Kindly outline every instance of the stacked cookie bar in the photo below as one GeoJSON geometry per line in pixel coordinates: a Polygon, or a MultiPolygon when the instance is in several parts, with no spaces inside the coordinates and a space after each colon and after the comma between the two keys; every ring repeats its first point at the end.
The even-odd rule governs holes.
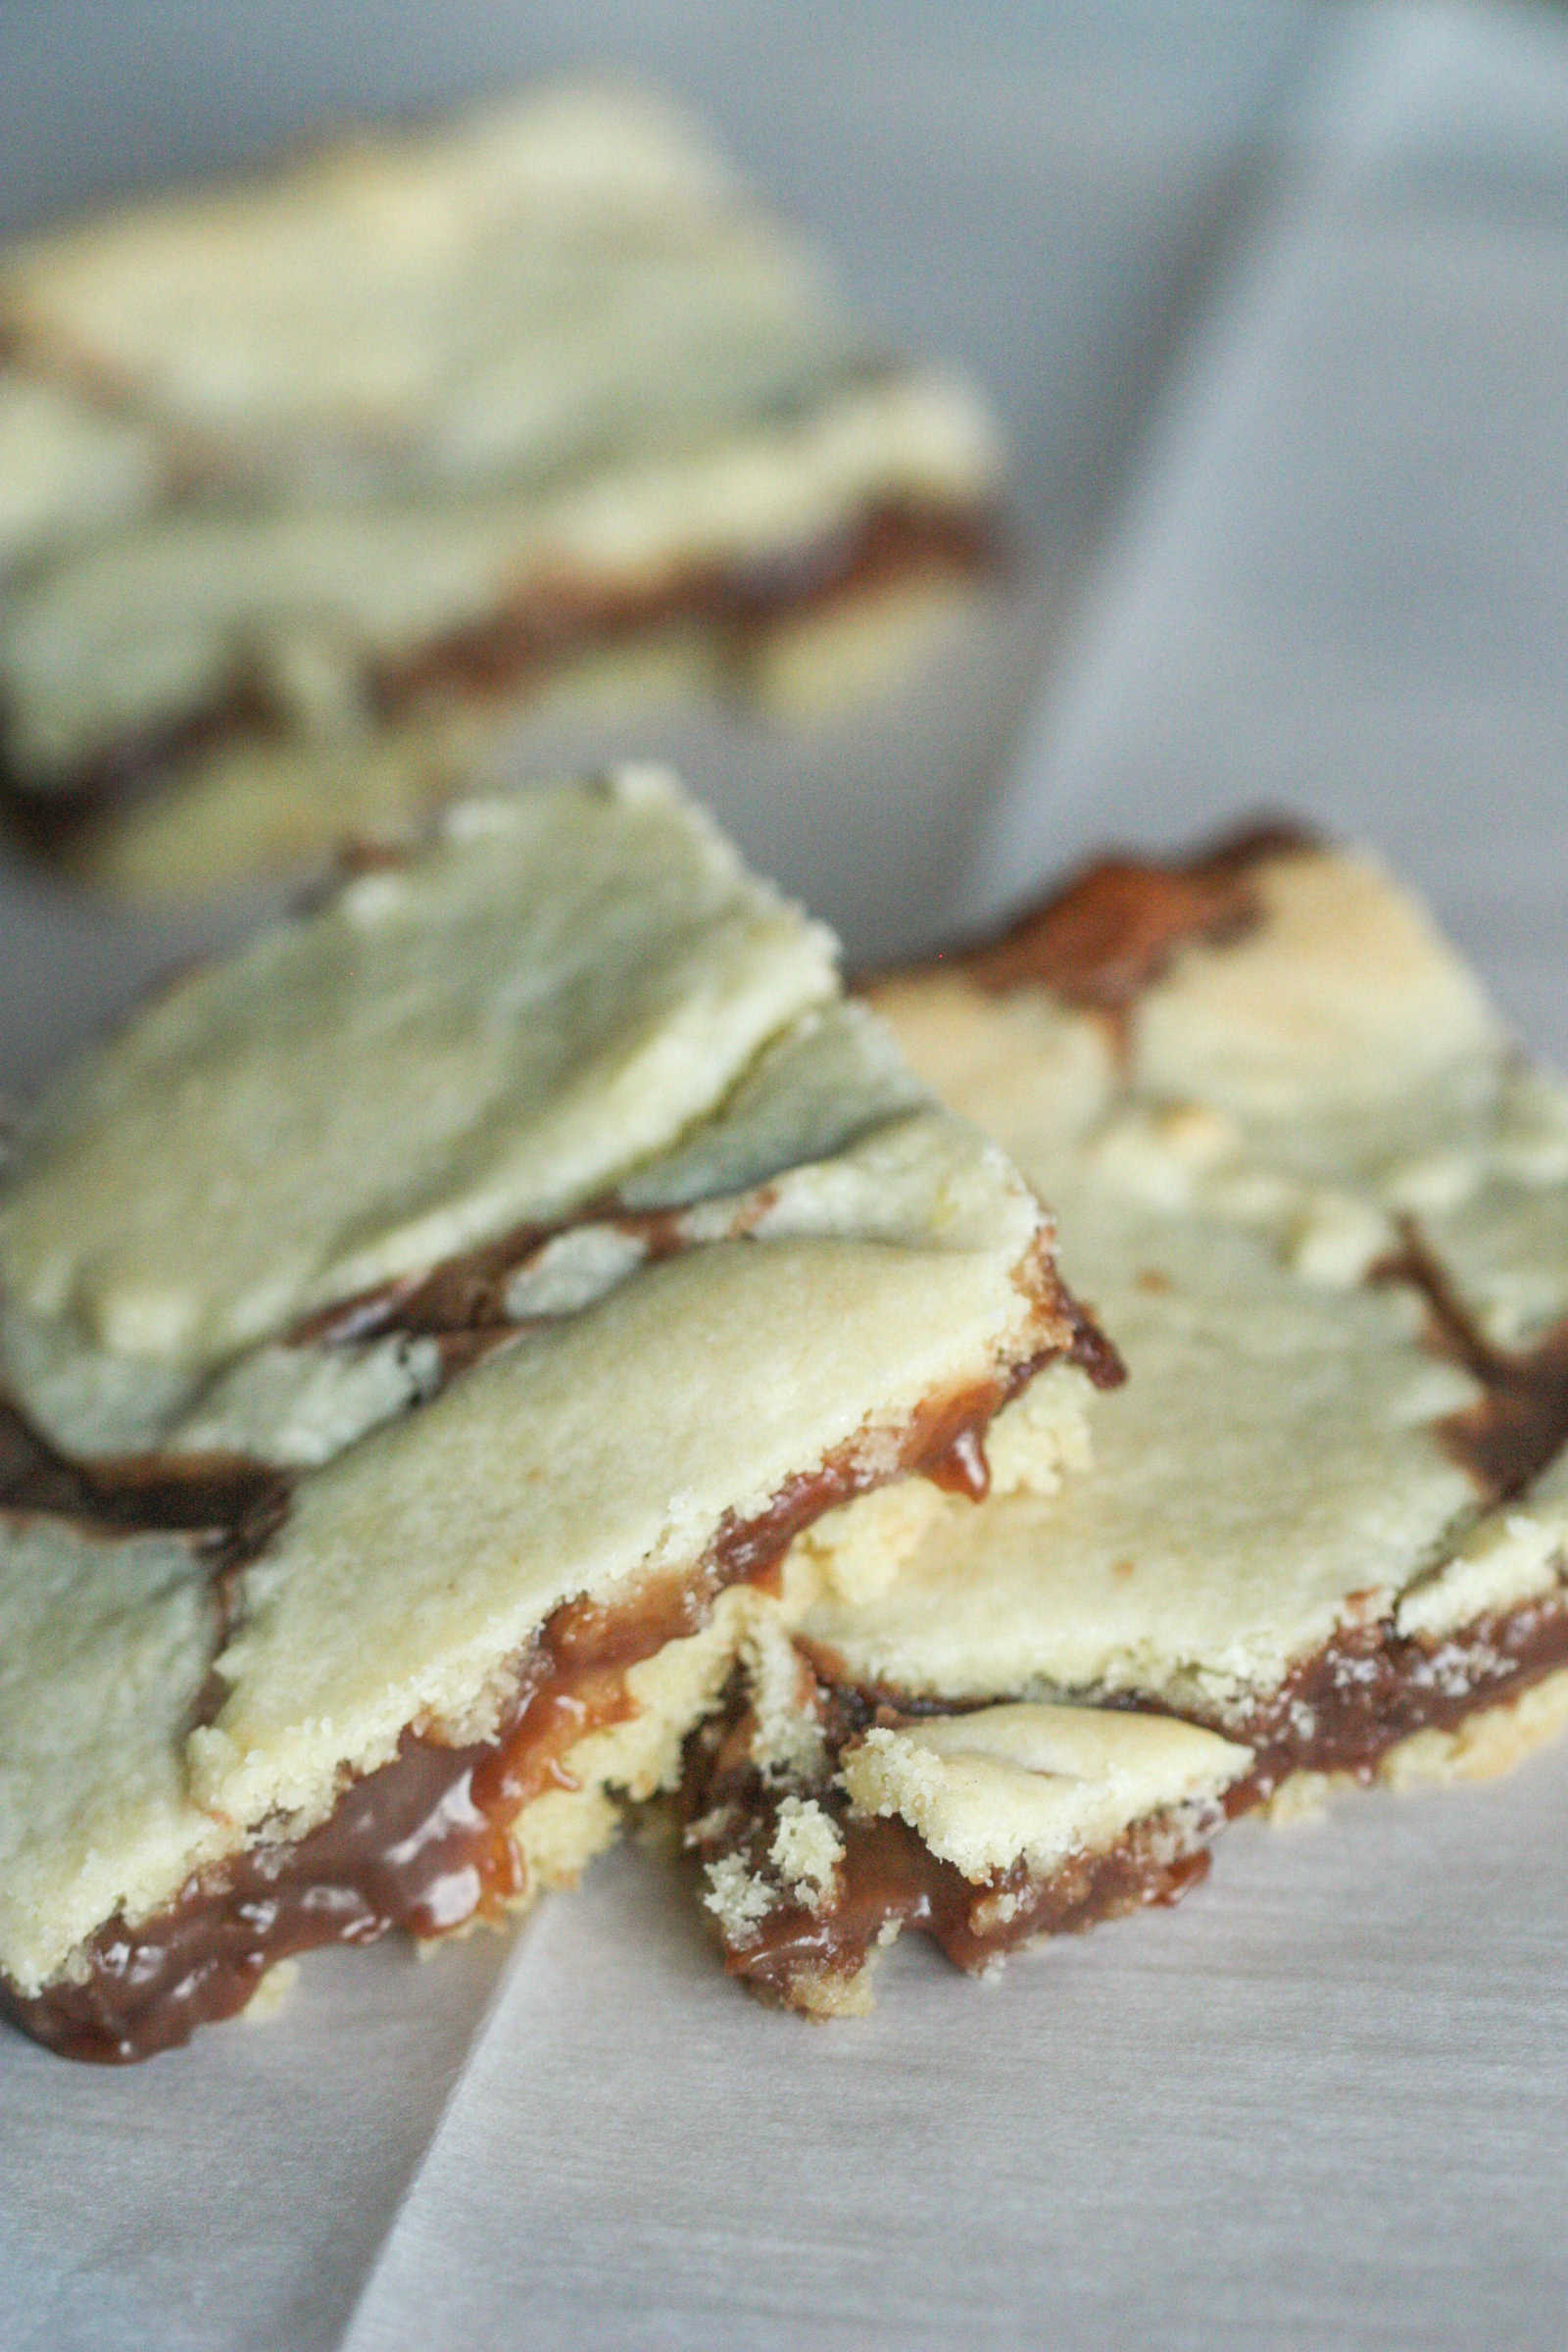
{"type": "Polygon", "coordinates": [[[757,1645],[687,1763],[688,1830],[731,1967],[761,1992],[820,2014],[864,2007],[877,1952],[905,1927],[923,1929],[965,1968],[982,1968],[1018,1941],[1175,1895],[1203,1871],[1213,1833],[1242,1809],[1294,1807],[1333,1776],[1401,1780],[1497,1770],[1560,1726],[1568,1699],[1568,1096],[1523,1062],[1464,967],[1375,865],[1273,831],[1177,865],[1115,859],[1087,872],[998,941],[885,983],[874,998],[924,1077],[1000,1138],[1062,1214],[1067,1268],[1124,1352],[1130,1379],[1095,1418],[1095,1465],[1057,1495],[994,1494],[963,1522],[931,1529],[882,1592],[821,1600],[757,1645]]]}
{"type": "Polygon", "coordinates": [[[873,1015],[840,997],[830,937],[758,882],[663,776],[631,770],[599,782],[458,805],[421,845],[351,872],[314,908],[168,989],[38,1104],[0,1193],[0,1984],[14,2019],[74,2056],[137,2058],[241,2007],[280,1957],[400,1926],[434,1936],[573,1875],[613,1831],[619,1801],[670,1783],[691,1725],[713,1704],[754,1619],[877,1587],[937,1521],[969,1514],[990,1470],[999,1487],[1050,1489],[1083,1451],[1082,1403],[1116,1358],[1056,1277],[1052,1221],[995,1145],[933,1103],[873,1015]]]}
{"type": "Polygon", "coordinates": [[[999,445],[988,415],[964,385],[899,360],[836,298],[815,259],[760,214],[701,137],[651,100],[569,89],[505,106],[439,133],[369,135],[260,180],[142,206],[0,252],[0,778],[14,830],[97,883],[130,894],[191,893],[311,858],[344,835],[394,832],[457,790],[512,712],[554,697],[720,692],[791,709],[854,689],[998,567],[999,445]]]}

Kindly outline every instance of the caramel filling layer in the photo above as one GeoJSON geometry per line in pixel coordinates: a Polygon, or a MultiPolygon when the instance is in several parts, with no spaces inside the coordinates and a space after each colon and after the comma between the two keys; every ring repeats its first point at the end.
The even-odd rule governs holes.
{"type": "MultiPolygon", "coordinates": [[[[991,510],[928,507],[903,502],[875,507],[797,550],[721,565],[700,565],[632,587],[567,574],[531,588],[504,610],[376,668],[368,681],[372,713],[385,724],[410,720],[433,707],[513,695],[579,655],[612,649],[670,624],[709,626],[743,662],[755,638],[781,618],[825,612],[836,603],[927,575],[956,578],[998,576],[1006,568],[1003,533],[991,510]]],[[[295,735],[295,723],[263,677],[240,674],[229,679],[220,696],[162,727],[112,743],[58,789],[40,789],[0,764],[0,791],[15,826],[42,848],[63,847],[96,817],[175,782],[180,769],[239,739],[283,742],[295,735]]]]}
{"type": "MultiPolygon", "coordinates": [[[[1156,1816],[1138,1824],[1108,1852],[1075,1854],[1047,1874],[1020,1863],[976,1883],[934,1854],[913,1829],[898,1818],[857,1816],[835,1779],[836,1760],[847,1743],[872,1723],[898,1724],[901,1712],[861,1689],[815,1681],[810,1695],[833,1761],[808,1792],[837,1826],[842,1851],[830,1890],[818,1901],[778,1900],[742,1936],[724,1937],[726,1968],[762,1995],[788,2006],[831,2011],[882,1943],[906,1928],[928,1936],[958,1968],[975,1972],[998,1954],[1037,1936],[1077,1931],[1149,1904],[1174,1902],[1209,1869],[1203,1831],[1219,1818],[1217,1808],[1156,1816]]],[[[680,1800],[689,1845],[706,1863],[736,1854],[763,1885],[777,1885],[769,1860],[783,1800],[801,1789],[771,1783],[754,1762],[755,1720],[735,1687],[728,1713],[700,1728],[689,1740],[680,1800]]],[[[902,1719],[932,1710],[906,1706],[902,1719]]]]}
{"type": "MultiPolygon", "coordinates": [[[[444,1343],[492,1335],[499,1340],[521,1327],[506,1301],[510,1283],[553,1242],[588,1227],[609,1226],[640,1247],[643,1263],[653,1263],[697,1246],[690,1220],[695,1209],[712,1207],[710,1200],[646,1210],[626,1210],[612,1198],[596,1200],[552,1223],[522,1222],[497,1238],[403,1279],[393,1279],[307,1313],[284,1334],[283,1345],[297,1347],[357,1345],[393,1335],[432,1338],[444,1343]]],[[[740,1240],[752,1233],[772,1204],[774,1194],[764,1182],[738,1198],[723,1239],[740,1240]]]]}
{"type": "Polygon", "coordinates": [[[1401,1282],[1417,1289],[1427,1307],[1426,1345],[1434,1354],[1458,1363],[1479,1383],[1484,1395],[1474,1403],[1446,1416],[1434,1425],[1441,1445],[1489,1500],[1499,1503],[1518,1495],[1548,1466],[1568,1441],[1568,1316],[1551,1327],[1529,1347],[1512,1351],[1488,1340],[1413,1218],[1404,1218],[1400,1250],[1371,1268],[1373,1283],[1401,1282]]]}
{"type": "MultiPolygon", "coordinates": [[[[1166,1887],[1150,1856],[1168,1850],[1168,1836],[1151,1844],[1144,1824],[1108,1854],[1076,1857],[1064,1876],[1021,1883],[1016,1870],[994,1882],[995,1906],[900,1824],[858,1824],[827,1782],[809,1792],[839,1817],[847,1850],[834,1892],[822,1905],[769,1912],[753,1940],[728,1947],[728,1966],[775,1996],[809,2008],[813,1979],[852,1979],[889,1926],[923,1930],[964,1967],[1038,1934],[1090,1925],[1143,1900],[1170,1899],[1206,1869],[1206,1855],[1189,1853],[1166,1887]]],[[[1222,1799],[1228,1817],[1257,1806],[1295,1772],[1347,1773],[1369,1780],[1391,1748],[1422,1730],[1452,1732],[1472,1713],[1506,1703],[1568,1663],[1568,1599],[1561,1588],[1437,1640],[1400,1638],[1389,1622],[1347,1628],[1247,1711],[1190,1718],[1253,1748],[1253,1768],[1222,1799]]],[[[954,970],[993,995],[1035,986],[1104,1019],[1125,1057],[1139,1000],[1186,947],[1243,939],[1263,917],[1254,871],[1264,859],[1312,847],[1310,836],[1288,824],[1259,824],[1181,862],[1115,857],[1093,863],[992,938],[933,959],[922,971],[954,970]]],[[[1410,1284],[1426,1301],[1430,1349],[1464,1366],[1482,1388],[1478,1401],[1435,1423],[1436,1440],[1493,1504],[1522,1494],[1568,1441],[1568,1317],[1524,1349],[1506,1350],[1488,1340],[1415,1224],[1406,1220],[1399,1250],[1373,1269],[1371,1280],[1410,1284]]],[[[684,1800],[698,1851],[710,1860],[734,1852],[764,1874],[778,1797],[746,1763],[750,1718],[733,1715],[721,1747],[700,1736],[689,1746],[684,1800]]],[[[923,1701],[892,1689],[856,1687],[834,1653],[804,1644],[832,1754],[868,1723],[961,1709],[963,1700],[923,1701]]],[[[1154,1701],[1088,1694],[1086,1702],[1159,1710],[1154,1701]]]]}
{"type": "MultiPolygon", "coordinates": [[[[819,1906],[782,1905],[765,1915],[748,1941],[726,1941],[726,1966],[761,1992],[795,2007],[821,2006],[820,1984],[847,1983],[864,1966],[889,1929],[909,1928],[930,1936],[956,1964],[969,1970],[1038,1936],[1084,1929],[1148,1903],[1172,1902],[1206,1874],[1209,1856],[1179,1817],[1152,1817],[1099,1854],[1080,1853],[1043,1877],[1017,1865],[977,1886],[936,1856],[903,1823],[858,1821],[827,1781],[810,1792],[838,1819],[846,1849],[833,1890],[819,1906]]],[[[1421,1730],[1453,1731],[1472,1713],[1509,1701],[1568,1662],[1568,1592],[1559,1588],[1513,1610],[1483,1617],[1450,1637],[1402,1639],[1385,1622],[1345,1630],[1246,1714],[1187,1717],[1253,1748],[1253,1768],[1216,1800],[1207,1827],[1253,1809],[1296,1772],[1347,1773],[1367,1781],[1393,1746],[1421,1730]]],[[[704,1860],[738,1851],[752,1868],[764,1867],[778,1803],[749,1761],[751,1718],[742,1714],[721,1741],[698,1736],[690,1744],[682,1803],[704,1860]]],[[[867,1725],[958,1711],[965,1702],[923,1701],[836,1680],[828,1654],[809,1655],[831,1753],[867,1725]]]]}
{"type": "Polygon", "coordinates": [[[1452,1732],[1472,1713],[1510,1701],[1568,1662],[1568,1593],[1561,1586],[1511,1610],[1489,1614],[1443,1638],[1400,1637],[1386,1623],[1343,1629],[1319,1652],[1297,1667],[1280,1687],[1240,1717],[1190,1717],[1253,1748],[1253,1770],[1227,1792],[1223,1803],[1232,1817],[1265,1800],[1295,1772],[1345,1773],[1369,1781],[1390,1749],[1420,1731],[1452,1732]]]}
{"type": "MultiPolygon", "coordinates": [[[[327,1820],[299,1839],[264,1841],[191,1879],[166,1910],[134,1924],[117,1916],[93,1936],[72,1977],[28,1998],[0,1983],[0,2004],[33,2037],[72,2058],[131,2062],[186,2040],[198,2025],[236,2013],[273,1962],[321,1944],[368,1941],[399,1926],[422,1936],[449,1932],[527,1891],[508,1828],[524,1806],[549,1788],[573,1788],[567,1753],[584,1735],[634,1715],[628,1671],[670,1642],[697,1632],[727,1586],[770,1579],[795,1536],[825,1512],[895,1476],[915,1473],[973,1492],[984,1487],[983,1431],[996,1412],[1059,1347],[1055,1338],[1042,1354],[957,1396],[929,1401],[901,1432],[897,1462],[866,1468],[866,1448],[847,1449],[789,1481],[758,1516],[725,1520],[695,1569],[616,1601],[573,1600],[555,1611],[518,1664],[513,1695],[494,1737],[457,1747],[412,1726],[392,1762],[347,1786],[327,1820]]],[[[220,1677],[204,1696],[220,1705],[220,1677]]]]}
{"type": "Polygon", "coordinates": [[[1034,1876],[1021,1863],[978,1886],[930,1851],[907,1824],[891,1819],[844,1823],[843,1895],[821,1911],[786,1905],[763,1919],[756,1942],[728,1948],[725,1966],[760,1993],[784,2005],[832,2008],[834,1986],[852,1983],[892,1929],[923,1932],[959,1969],[978,1973],[1000,1952],[1039,1936],[1079,1931],[1151,1904],[1172,1904],[1208,1873],[1207,1848],[1183,1845],[1178,1826],[1158,1819],[1138,1825],[1120,1845],[1104,1854],[1077,1854],[1046,1878],[1034,1876]]]}
{"type": "Polygon", "coordinates": [[[1161,977],[1182,949],[1198,944],[1222,945],[1243,938],[1262,917],[1254,877],[1256,866],[1274,857],[1310,848],[1310,836],[1292,824],[1269,821],[1236,833],[1186,860],[1167,862],[1115,855],[1085,867],[1046,899],[1025,910],[997,935],[937,957],[925,970],[954,969],[988,994],[1003,996],[1027,987],[1046,989],[1068,1006],[1100,1014],[1109,1023],[1121,1052],[1128,1046],[1131,1016],[1141,996],[1161,977]]]}

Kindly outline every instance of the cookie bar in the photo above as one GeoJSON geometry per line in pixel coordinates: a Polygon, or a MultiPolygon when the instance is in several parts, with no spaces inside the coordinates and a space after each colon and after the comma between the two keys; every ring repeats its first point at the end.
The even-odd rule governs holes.
{"type": "MultiPolygon", "coordinates": [[[[906,1929],[927,1934],[958,1968],[985,1973],[1008,1949],[1040,1936],[1085,1927],[1152,1902],[1173,1902],[1204,1872],[1227,1793],[1251,1763],[1247,1747],[1173,1717],[1049,1701],[884,1696],[772,1618],[750,1625],[723,1703],[689,1740],[681,1792],[685,1841],[703,1862],[701,1902],[720,1936],[729,1970],[760,1995],[817,2017],[864,2014],[871,2006],[872,1969],[881,1952],[906,1929]]],[[[981,1548],[975,1559],[975,1610],[999,1607],[981,1548]]]]}
{"type": "Polygon", "coordinates": [[[423,845],[346,878],[311,910],[172,986],[37,1105],[0,1195],[5,1405],[0,1414],[0,1967],[8,2009],[34,2035],[77,2057],[141,2057],[240,2007],[277,1958],[400,1926],[433,1936],[571,1877],[613,1831],[618,1792],[647,1793],[675,1773],[682,1736],[717,1693],[741,1632],[788,1569],[800,1600],[882,1578],[933,1518],[973,1507],[992,1415],[1006,1482],[1050,1482],[1082,1446],[1083,1372],[1030,1404],[1026,1383],[1057,1358],[1110,1382],[1115,1360],[1055,1277],[1052,1222],[995,1146],[934,1105],[872,1015],[839,997],[832,939],[757,881],[663,777],[630,770],[601,782],[457,805],[423,845]]]}
{"type": "Polygon", "coordinates": [[[998,569],[999,450],[991,420],[962,384],[897,361],[832,291],[812,257],[760,213],[700,136],[650,100],[565,89],[513,104],[437,133],[369,135],[258,182],[172,198],[0,253],[0,765],[15,826],[75,868],[130,893],[185,892],[308,858],[346,834],[396,830],[457,788],[513,710],[563,691],[808,696],[837,661],[856,664],[998,569]]]}
{"type": "Polygon", "coordinates": [[[1495,1769],[1556,1729],[1568,1708],[1568,1096],[1523,1061],[1463,965],[1373,863],[1270,830],[1177,864],[1112,859],[1084,874],[998,941],[888,981],[873,993],[917,1068],[953,1103],[987,1124],[1061,1209],[1071,1277],[1115,1334],[1131,1378],[1098,1417],[1094,1466],[1057,1496],[995,1495],[965,1521],[931,1528],[887,1592],[808,1607],[784,1657],[754,1652],[720,1723],[692,1744],[686,1805],[732,1968],[772,1995],[817,2011],[864,2005],[869,1961],[901,1925],[921,1926],[971,1969],[1023,1938],[1181,1891],[1221,1820],[1337,1774],[1396,1779],[1495,1769]],[[801,1810],[823,1817],[819,1873],[808,1883],[789,1870],[801,1810]]]}

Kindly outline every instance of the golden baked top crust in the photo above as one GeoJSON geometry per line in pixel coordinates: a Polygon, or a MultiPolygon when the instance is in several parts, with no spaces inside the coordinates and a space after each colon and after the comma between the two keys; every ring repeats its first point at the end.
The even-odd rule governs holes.
{"type": "MultiPolygon", "coordinates": [[[[456,810],[420,852],[343,883],[325,902],[147,1005],[41,1105],[0,1198],[9,1381],[25,1413],[0,1432],[0,1969],[24,1995],[63,1975],[108,1917],[145,1918],[213,1859],[320,1824],[348,1782],[388,1764],[407,1731],[457,1747],[494,1735],[539,1630],[567,1602],[584,1623],[693,1579],[693,1631],[717,1585],[806,1525],[820,1584],[855,1580],[868,1494],[989,1415],[1044,1357],[1085,1352],[1085,1327],[1054,1280],[1051,1221],[996,1147],[930,1102],[870,1013],[838,1001],[831,940],[755,879],[666,778],[640,772],[456,810]],[[37,1430],[79,1453],[137,1413],[160,1461],[69,1463],[37,1430]]],[[[1081,1398],[1014,1431],[1007,1477],[1051,1480],[1078,1439],[1081,1398]]],[[[956,1504],[934,1491],[900,1542],[956,1504]]]]}
{"type": "Polygon", "coordinates": [[[1156,943],[1126,863],[1093,871],[993,947],[889,982],[875,997],[919,1071],[952,1104],[988,1125],[1061,1210],[1071,1278],[1118,1339],[1131,1378],[1098,1417],[1095,1467],[1060,1497],[996,1497],[960,1529],[938,1529],[892,1590],[860,1606],[817,1610],[805,1629],[851,1676],[898,1690],[975,1699],[1048,1692],[1138,1693],[1236,1722],[1337,1633],[1384,1620],[1396,1635],[1433,1640],[1560,1583],[1568,1530],[1568,1095],[1521,1060],[1472,977],[1418,907],[1365,857],[1265,840],[1254,853],[1147,870],[1150,894],[1183,901],[1156,943]],[[1085,973],[1115,973],[1115,1004],[1085,973]]]}

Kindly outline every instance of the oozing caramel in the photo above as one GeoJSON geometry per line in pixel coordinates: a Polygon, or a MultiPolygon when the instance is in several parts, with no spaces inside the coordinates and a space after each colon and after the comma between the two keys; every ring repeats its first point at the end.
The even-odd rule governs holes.
{"type": "MultiPolygon", "coordinates": [[[[758,1515],[726,1518],[695,1568],[610,1600],[571,1600],[553,1613],[520,1660],[502,1720],[489,1740],[457,1747],[411,1727],[392,1762],[348,1784],[325,1822],[295,1841],[265,1839],[192,1879],[161,1913],[133,1924],[116,1917],[90,1939],[70,1978],[30,1998],[0,1983],[0,2003],[28,2034],[69,2057],[112,2062],[135,2060],[186,2040],[198,2025],[236,2013],[274,1961],[325,1943],[368,1941],[399,1926],[423,1936],[447,1932],[526,1892],[509,1828],[523,1807],[550,1787],[572,1787],[567,1752],[590,1731],[629,1718],[637,1709],[626,1678],[637,1663],[700,1628],[728,1585],[769,1580],[797,1534],[825,1512],[896,1475],[914,1473],[967,1485],[983,1474],[982,1430],[1044,1358],[1079,1348],[1103,1378],[1115,1363],[1085,1317],[1057,1321],[1054,1277],[1042,1302],[1043,1353],[960,1394],[929,1400],[900,1431],[894,1460],[879,1447],[852,1446],[787,1482],[758,1515]]],[[[220,1673],[203,1695],[212,1713],[221,1708],[220,1673]]]]}
{"type": "Polygon", "coordinates": [[[844,1823],[843,1897],[818,1911],[785,1904],[762,1918],[754,1940],[726,1947],[725,1967],[768,1998],[790,2005],[823,2006],[832,2004],[832,1987],[853,1982],[892,1928],[914,1930],[929,1936],[956,1967],[976,1973],[1000,1953],[1042,1936],[1077,1932],[1138,1908],[1177,1902],[1210,1868],[1206,1848],[1183,1848],[1167,1823],[1143,1823],[1106,1854],[1078,1854],[1048,1876],[1034,1876],[1021,1864],[977,1886],[933,1853],[905,1823],[892,1819],[844,1823]]]}
{"type": "Polygon", "coordinates": [[[783,1800],[801,1790],[772,1783],[755,1762],[755,1723],[738,1686],[732,1688],[728,1714],[701,1728],[688,1743],[681,1797],[689,1843],[704,1862],[736,1854],[776,1898],[760,1918],[725,1940],[726,1968],[767,1998],[806,2009],[832,2008],[891,1933],[906,1929],[927,1935],[960,1969],[978,1970],[999,1953],[1041,1935],[1077,1931],[1143,1905],[1173,1902],[1207,1872],[1209,1858],[1196,1824],[1172,1813],[1136,1824],[1110,1851],[1070,1856],[1050,1873],[1034,1873],[1021,1863],[975,1883],[936,1855],[905,1821],[857,1816],[836,1780],[838,1758],[847,1743],[872,1723],[897,1724],[901,1714],[863,1690],[817,1681],[802,1692],[823,1732],[828,1761],[808,1793],[835,1822],[841,1849],[830,1889],[815,1901],[790,1900],[779,1887],[769,1861],[783,1800]]]}
{"type": "MultiPolygon", "coordinates": [[[[726,1938],[726,1967],[771,1998],[809,2009],[858,1973],[891,1927],[926,1933],[957,1966],[970,1970],[1037,1936],[1082,1930],[1145,1904],[1177,1900],[1209,1867],[1200,1830],[1178,1817],[1152,1816],[1102,1852],[1076,1854],[1051,1873],[1033,1874],[1020,1863],[977,1886],[932,1854],[906,1824],[856,1818],[834,1785],[837,1755],[864,1727],[963,1710],[961,1701],[921,1699],[851,1682],[829,1652],[815,1645],[802,1651],[830,1760],[808,1792],[837,1819],[844,1850],[832,1889],[819,1903],[776,1903],[745,1937],[726,1938]]],[[[1506,1703],[1568,1662],[1568,1592],[1557,1590],[1443,1638],[1400,1638],[1388,1621],[1344,1630],[1250,1710],[1186,1717],[1252,1748],[1253,1767],[1219,1798],[1213,1820],[1253,1810],[1297,1771],[1370,1777],[1393,1746],[1422,1729],[1451,1730],[1482,1708],[1506,1703]]],[[[753,1722],[735,1693],[727,1723],[697,1735],[689,1745],[681,1800],[698,1853],[707,1861],[734,1852],[763,1877],[783,1788],[771,1788],[752,1762],[753,1722]]],[[[1117,1697],[1100,1703],[1174,1712],[1117,1697]]]]}

